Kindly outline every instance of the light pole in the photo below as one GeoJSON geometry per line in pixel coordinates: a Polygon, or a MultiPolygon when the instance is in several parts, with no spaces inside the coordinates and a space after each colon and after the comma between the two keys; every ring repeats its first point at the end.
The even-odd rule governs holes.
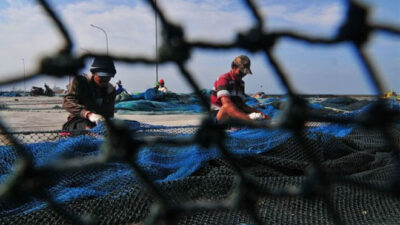
{"type": "Polygon", "coordinates": [[[108,37],[106,31],[102,28],[92,24],[89,25],[100,30],[105,34],[106,40],[106,44],[107,56],[108,54],[108,37]]]}
{"type": "Polygon", "coordinates": [[[26,91],[25,78],[26,77],[25,68],[24,58],[22,58],[23,67],[24,75],[24,80],[23,85],[24,83],[24,97],[26,95],[26,91]]]}
{"type": "MultiPolygon", "coordinates": [[[[155,48],[156,52],[155,51],[156,55],[156,83],[158,80],[158,57],[159,59],[158,52],[158,28],[157,23],[158,25],[157,18],[157,13],[155,10],[155,46],[156,44],[155,48]]],[[[155,0],[155,4],[157,4],[157,0],[155,0]]]]}

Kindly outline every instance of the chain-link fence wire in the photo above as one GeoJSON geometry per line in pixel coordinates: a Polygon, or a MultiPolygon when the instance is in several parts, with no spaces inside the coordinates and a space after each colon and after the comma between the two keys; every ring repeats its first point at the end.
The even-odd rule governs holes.
{"type": "Polygon", "coordinates": [[[36,143],[46,141],[56,141],[62,138],[66,138],[69,137],[69,134],[61,131],[22,131],[20,132],[16,132],[0,133],[0,145],[12,145],[12,141],[10,140],[8,136],[12,135],[18,142],[23,144],[36,143]]]}
{"type": "MultiPolygon", "coordinates": [[[[84,65],[85,59],[96,56],[109,57],[118,62],[153,65],[167,63],[175,63],[182,76],[198,96],[205,110],[210,110],[210,102],[201,92],[191,73],[184,64],[190,59],[192,49],[208,49],[217,50],[242,49],[253,53],[258,52],[265,54],[266,63],[270,65],[281,84],[285,87],[290,101],[277,123],[264,122],[260,123],[238,121],[232,120],[224,124],[214,124],[210,118],[205,118],[193,137],[184,139],[169,139],[134,135],[124,125],[107,120],[107,135],[102,147],[105,151],[100,156],[81,159],[67,159],[60,165],[34,166],[32,155],[26,149],[16,135],[12,135],[1,122],[0,128],[8,143],[12,145],[19,158],[14,171],[0,187],[0,198],[23,199],[35,198],[46,202],[56,215],[64,219],[64,224],[97,224],[96,215],[78,214],[75,209],[59,203],[53,199],[46,187],[50,174],[62,171],[73,171],[79,169],[95,169],[108,162],[119,162],[128,164],[139,179],[146,196],[131,203],[139,208],[143,198],[151,201],[142,201],[150,211],[139,218],[144,224],[176,224],[182,216],[187,214],[200,216],[206,211],[215,211],[222,212],[221,217],[228,210],[249,216],[251,224],[275,223],[258,214],[256,208],[273,202],[275,198],[304,198],[308,201],[317,201],[316,207],[325,207],[331,217],[326,219],[331,222],[316,220],[322,224],[327,223],[344,224],[343,217],[330,196],[339,182],[349,188],[353,186],[363,188],[373,192],[386,193],[396,199],[400,189],[400,176],[399,143],[395,142],[397,135],[392,128],[399,116],[399,112],[389,108],[383,99],[379,99],[376,104],[361,117],[342,118],[328,116],[309,110],[305,100],[297,94],[288,79],[288,75],[275,56],[274,51],[275,44],[284,37],[313,45],[335,45],[345,42],[351,44],[358,59],[358,63],[365,68],[366,78],[372,81],[376,94],[381,96],[385,89],[380,77],[365,50],[370,36],[377,31],[400,35],[400,29],[389,25],[373,23],[369,18],[369,8],[355,1],[349,0],[345,3],[348,7],[346,18],[333,38],[322,38],[291,31],[268,32],[264,30],[263,17],[257,9],[255,2],[251,0],[244,0],[254,19],[254,24],[245,33],[238,33],[235,41],[224,43],[201,41],[186,41],[185,32],[180,25],[172,23],[153,0],[146,0],[158,16],[162,24],[162,33],[163,43],[159,50],[159,58],[148,58],[132,55],[125,56],[115,55],[86,54],[79,56],[73,54],[72,49],[74,44],[63,23],[46,0],[37,0],[63,37],[64,45],[56,54],[42,59],[38,70],[25,75],[18,75],[0,84],[5,85],[44,74],[59,77],[77,73],[84,65]],[[170,197],[160,186],[153,183],[143,170],[132,160],[140,147],[156,145],[170,145],[183,146],[189,144],[197,144],[205,148],[216,145],[224,159],[220,162],[226,165],[235,173],[235,178],[231,183],[233,191],[223,199],[213,199],[206,201],[190,201],[174,204],[170,202],[170,197]],[[365,128],[379,130],[384,137],[386,149],[390,149],[396,168],[391,176],[391,182],[380,185],[374,185],[353,179],[338,176],[322,169],[317,155],[313,153],[313,144],[303,135],[306,121],[314,121],[356,125],[365,128]],[[306,182],[300,182],[295,186],[274,188],[266,184],[262,185],[241,167],[237,160],[225,145],[227,125],[242,126],[267,129],[284,128],[293,133],[294,137],[291,141],[296,144],[308,164],[303,171],[306,177],[306,182]],[[259,201],[266,198],[271,201],[259,201]]],[[[123,205],[132,211],[133,206],[123,205]]],[[[109,207],[109,211],[117,210],[109,207]]]]}
{"type": "MultiPolygon", "coordinates": [[[[27,144],[43,142],[54,142],[64,138],[64,139],[81,135],[90,135],[95,137],[102,138],[104,135],[94,132],[86,130],[67,131],[61,130],[51,130],[47,131],[21,131],[13,132],[13,131],[5,133],[4,132],[0,133],[0,146],[9,146],[13,144],[9,136],[13,136],[19,143],[23,144],[27,144]]],[[[179,134],[182,135],[194,135],[200,126],[171,126],[167,127],[157,126],[153,126],[144,124],[142,128],[136,130],[134,134],[138,137],[162,137],[166,138],[169,137],[173,137],[179,134]]],[[[107,134],[104,136],[109,136],[107,134]]]]}

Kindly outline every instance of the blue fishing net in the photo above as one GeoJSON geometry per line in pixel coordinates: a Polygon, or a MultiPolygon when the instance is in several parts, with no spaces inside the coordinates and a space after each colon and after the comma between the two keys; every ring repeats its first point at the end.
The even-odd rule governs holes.
{"type": "Polygon", "coordinates": [[[145,100],[137,100],[133,101],[126,101],[115,104],[115,109],[118,110],[118,114],[129,114],[135,112],[140,112],[138,113],[147,112],[153,114],[159,114],[178,113],[176,114],[183,113],[198,113],[203,112],[202,106],[199,104],[183,104],[172,100],[165,102],[145,100]]]}
{"type": "MultiPolygon", "coordinates": [[[[105,164],[98,168],[84,169],[77,171],[56,172],[50,177],[51,183],[47,190],[57,202],[64,203],[81,198],[90,197],[94,198],[111,194],[139,182],[129,165],[117,162],[105,164]]],[[[155,182],[162,183],[180,180],[190,176],[211,160],[221,159],[222,155],[215,146],[205,149],[196,144],[178,147],[158,145],[141,148],[137,155],[136,162],[145,172],[148,177],[155,182]]],[[[93,157],[101,153],[103,140],[104,128],[101,124],[90,131],[95,135],[83,135],[60,140],[56,142],[44,142],[25,145],[25,148],[34,156],[35,167],[40,167],[57,162],[62,159],[67,159],[87,157],[93,157]]],[[[227,149],[238,158],[262,154],[281,145],[291,138],[292,134],[284,130],[247,129],[244,128],[227,132],[228,137],[226,141],[227,149]]],[[[193,126],[174,127],[156,126],[134,122],[127,122],[129,130],[139,135],[172,138],[193,137],[195,131],[193,126]],[[188,132],[183,131],[188,128],[188,132]]],[[[1,215],[27,213],[45,207],[47,203],[32,199],[31,201],[17,204],[10,204],[0,201],[1,215]]],[[[13,172],[17,157],[15,150],[11,147],[1,146],[0,151],[0,182],[4,182],[9,175],[13,172]]],[[[322,136],[337,137],[344,137],[353,130],[350,126],[327,125],[323,127],[308,129],[307,137],[311,139],[322,136]]]]}
{"type": "Polygon", "coordinates": [[[0,92],[0,97],[16,97],[21,96],[21,94],[17,92],[0,92]]]}
{"type": "MultiPolygon", "coordinates": [[[[67,204],[84,199],[113,198],[119,199],[123,193],[135,196],[131,188],[136,185],[140,185],[140,181],[133,170],[128,164],[119,162],[109,162],[97,167],[67,171],[55,171],[46,178],[50,181],[45,189],[57,203],[67,204]]],[[[196,144],[190,144],[182,146],[172,146],[156,144],[139,148],[135,162],[145,173],[148,178],[161,186],[168,185],[188,179],[205,170],[212,170],[211,162],[224,159],[219,149],[212,145],[208,149],[196,144]]],[[[235,130],[227,130],[225,143],[228,150],[238,160],[245,160],[251,158],[256,161],[256,157],[261,161],[268,153],[270,159],[269,164],[286,167],[283,171],[302,170],[308,165],[307,159],[301,156],[300,144],[296,144],[293,134],[283,129],[253,129],[242,128],[235,130]],[[274,156],[279,153],[280,157],[274,156]]],[[[313,151],[324,159],[333,160],[341,156],[367,149],[382,149],[385,144],[380,134],[374,133],[360,133],[355,125],[344,125],[324,123],[319,126],[306,128],[304,136],[309,143],[314,143],[313,151]]],[[[101,124],[90,130],[91,135],[84,135],[61,139],[55,142],[44,142],[23,145],[32,154],[35,167],[41,167],[54,163],[59,163],[66,159],[73,159],[98,156],[102,153],[104,141],[107,136],[104,125],[101,124]]],[[[123,122],[129,129],[133,136],[138,138],[151,136],[172,139],[193,138],[198,127],[194,126],[183,126],[175,127],[157,126],[130,121],[123,122]]],[[[10,202],[5,199],[0,200],[0,217],[19,216],[35,212],[46,208],[48,203],[35,198],[18,202],[10,202]]],[[[18,156],[13,148],[8,146],[0,146],[0,182],[4,183],[14,171],[18,156]]],[[[267,100],[259,107],[266,113],[274,117],[281,111],[275,100],[267,100]]],[[[356,165],[348,170],[353,171],[366,170],[358,164],[348,164],[345,157],[337,162],[340,167],[334,167],[338,170],[345,165],[356,165]]],[[[347,113],[337,113],[336,116],[360,115],[371,107],[367,105],[357,110],[347,113]]],[[[370,169],[379,164],[370,165],[362,160],[366,153],[360,153],[357,157],[370,169]]],[[[399,110],[399,102],[389,102],[388,106],[394,110],[399,110]]],[[[186,95],[185,101],[198,101],[186,95]]],[[[183,101],[181,97],[176,101],[183,101]]],[[[322,107],[315,107],[317,111],[322,107]]]]}
{"type": "MultiPolygon", "coordinates": [[[[164,93],[151,88],[142,93],[131,95],[132,99],[127,101],[121,101],[115,104],[115,109],[118,114],[133,114],[137,113],[144,114],[177,114],[202,113],[208,111],[204,109],[199,99],[195,93],[188,94],[178,93],[164,93]]],[[[249,106],[254,107],[260,106],[260,102],[255,98],[246,95],[246,102],[249,106]]],[[[200,90],[204,96],[209,100],[210,96],[211,90],[207,89],[200,90]]]]}

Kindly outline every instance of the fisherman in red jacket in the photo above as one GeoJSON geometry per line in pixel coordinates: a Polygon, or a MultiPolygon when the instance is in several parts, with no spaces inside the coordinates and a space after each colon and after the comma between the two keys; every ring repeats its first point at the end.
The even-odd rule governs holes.
{"type": "Polygon", "coordinates": [[[235,58],[231,64],[231,70],[228,72],[218,77],[214,84],[211,94],[211,110],[215,113],[217,121],[224,121],[228,119],[257,120],[271,119],[270,117],[257,109],[249,107],[245,102],[245,84],[242,79],[248,74],[252,74],[250,67],[250,59],[244,55],[240,55],[235,58]]]}

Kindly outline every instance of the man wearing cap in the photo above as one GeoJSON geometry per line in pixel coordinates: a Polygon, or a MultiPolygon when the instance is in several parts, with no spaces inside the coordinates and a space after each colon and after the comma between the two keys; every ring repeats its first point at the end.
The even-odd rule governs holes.
{"type": "Polygon", "coordinates": [[[114,108],[116,93],[115,87],[110,82],[111,78],[115,76],[116,72],[113,61],[109,58],[99,58],[94,59],[90,69],[91,73],[90,75],[85,74],[82,76],[75,76],[66,94],[63,99],[63,103],[62,107],[69,112],[68,121],[63,126],[63,130],[69,131],[90,129],[100,122],[104,120],[104,118],[112,118],[114,115],[114,108]]]}
{"type": "Polygon", "coordinates": [[[159,86],[158,90],[164,93],[167,93],[168,91],[167,86],[166,88],[165,83],[163,79],[160,79],[159,82],[159,86]]]}
{"type": "Polygon", "coordinates": [[[245,83],[242,79],[248,74],[252,74],[250,67],[250,59],[244,55],[238,55],[231,64],[231,70],[228,72],[218,77],[214,84],[211,94],[211,109],[216,115],[216,120],[222,122],[230,119],[253,120],[257,120],[270,119],[270,117],[254,108],[249,107],[245,102],[245,95],[244,91],[245,87],[245,83]]]}

